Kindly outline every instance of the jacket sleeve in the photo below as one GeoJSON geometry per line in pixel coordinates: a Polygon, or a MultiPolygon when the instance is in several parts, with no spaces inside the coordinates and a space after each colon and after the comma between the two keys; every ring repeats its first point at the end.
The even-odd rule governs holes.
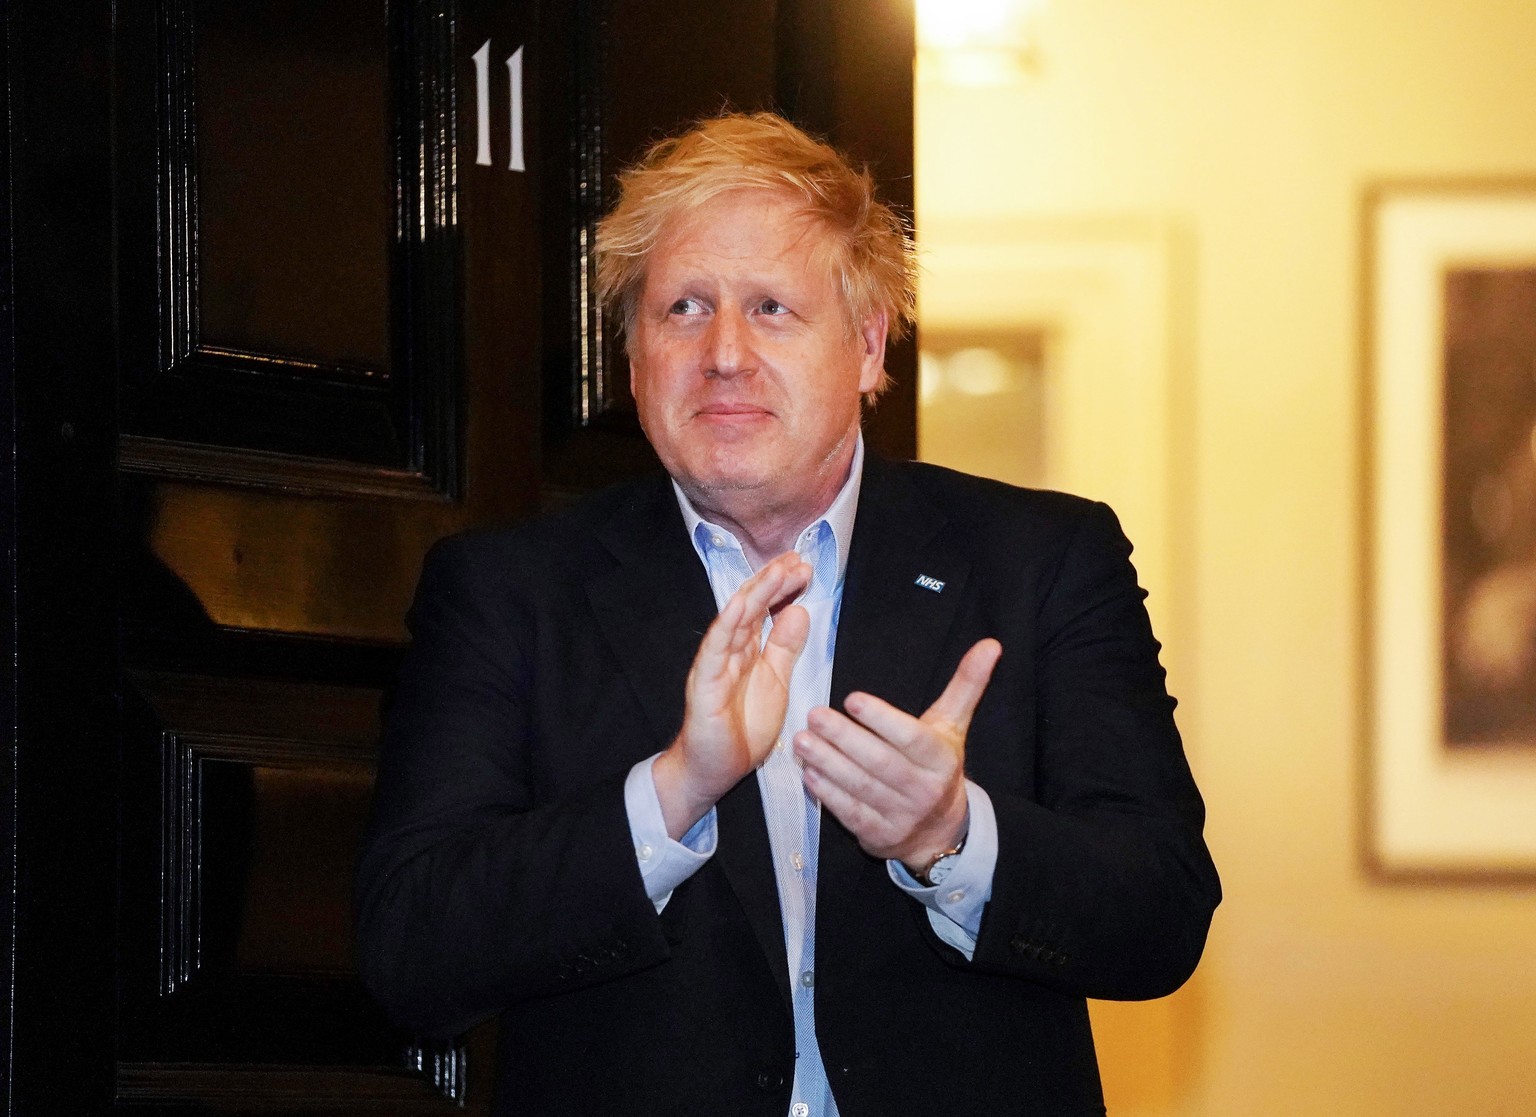
{"type": "MultiPolygon", "coordinates": [[[[971,964],[981,970],[1021,975],[1060,992],[1103,999],[1143,999],[1169,994],[1186,980],[1198,962],[1221,888],[1201,833],[1205,811],[1183,753],[1141,590],[1129,559],[1131,548],[1107,506],[1088,504],[1062,549],[1056,569],[1042,577],[1032,659],[1033,701],[1014,704],[1012,717],[1033,717],[1034,760],[1030,793],[988,787],[997,816],[999,845],[992,892],[971,964]]],[[[988,727],[972,724],[972,741],[988,727]]]]}
{"type": "Polygon", "coordinates": [[[429,553],[408,622],[413,636],[385,722],[372,816],[359,863],[357,894],[359,967],[366,986],[399,1025],[425,1035],[449,1036],[519,1000],[600,983],[657,963],[668,955],[655,908],[647,898],[630,843],[621,770],[543,802],[535,800],[533,623],[495,574],[506,565],[490,561],[468,541],[456,538],[429,553]]]}

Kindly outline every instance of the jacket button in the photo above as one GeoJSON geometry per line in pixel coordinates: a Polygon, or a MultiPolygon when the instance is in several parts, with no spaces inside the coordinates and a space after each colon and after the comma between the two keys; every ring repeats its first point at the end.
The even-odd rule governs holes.
{"type": "Polygon", "coordinates": [[[776,1072],[766,1070],[758,1073],[756,1080],[757,1087],[764,1092],[777,1090],[783,1085],[784,1079],[782,1075],[776,1072]]]}

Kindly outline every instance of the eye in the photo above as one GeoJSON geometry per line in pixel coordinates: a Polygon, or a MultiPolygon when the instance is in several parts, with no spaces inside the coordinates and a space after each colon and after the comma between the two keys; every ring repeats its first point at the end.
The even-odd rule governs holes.
{"type": "Polygon", "coordinates": [[[702,306],[698,300],[688,297],[676,299],[668,308],[668,314],[685,316],[694,315],[702,312],[702,306]]]}
{"type": "Polygon", "coordinates": [[[759,311],[764,314],[772,316],[778,316],[790,313],[788,308],[776,300],[771,298],[766,298],[759,304],[759,311]]]}

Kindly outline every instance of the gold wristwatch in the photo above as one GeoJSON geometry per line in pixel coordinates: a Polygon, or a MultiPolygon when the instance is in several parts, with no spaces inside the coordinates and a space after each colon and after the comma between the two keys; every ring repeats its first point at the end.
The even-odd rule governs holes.
{"type": "Polygon", "coordinates": [[[919,870],[912,871],[913,876],[923,887],[931,887],[939,885],[948,877],[955,867],[955,861],[963,850],[969,833],[962,838],[957,845],[936,854],[919,870]]]}

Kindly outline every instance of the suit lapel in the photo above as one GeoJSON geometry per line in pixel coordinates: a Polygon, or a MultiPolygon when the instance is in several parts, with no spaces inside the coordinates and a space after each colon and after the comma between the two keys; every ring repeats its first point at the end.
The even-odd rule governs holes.
{"type": "Polygon", "coordinates": [[[935,675],[944,639],[955,619],[969,572],[969,559],[941,532],[947,518],[901,472],[871,456],[866,464],[844,588],[830,698],[837,709],[852,690],[866,691],[916,715],[937,695],[935,675]]]}
{"type": "Polygon", "coordinates": [[[719,840],[715,857],[742,906],[766,957],[787,1010],[791,1011],[787,956],[782,915],[772,863],[771,847],[758,779],[753,774],[743,779],[717,803],[719,840]]]}
{"type": "MultiPolygon", "coordinates": [[[[947,517],[896,467],[870,456],[866,462],[839,620],[830,704],[839,710],[848,693],[860,689],[919,716],[942,688],[953,665],[939,662],[971,572],[968,559],[943,530],[947,517]]],[[[823,812],[819,856],[817,930],[818,954],[825,963],[838,950],[839,932],[860,926],[858,881],[868,872],[870,859],[831,814],[823,812]]]]}
{"type": "MultiPolygon", "coordinates": [[[[619,660],[662,746],[670,742],[682,725],[686,677],[702,635],[717,613],[706,573],[690,541],[671,486],[663,478],[642,488],[597,533],[617,562],[616,566],[587,582],[588,596],[599,626],[619,660]]],[[[720,839],[714,859],[737,895],[788,1006],[787,958],[766,823],[756,778],[747,777],[716,805],[720,839]]]]}
{"type": "Polygon", "coordinates": [[[599,626],[615,653],[648,718],[657,740],[664,746],[675,736],[682,722],[686,676],[701,637],[716,613],[706,574],[690,543],[670,485],[661,477],[641,487],[596,533],[618,563],[589,579],[586,590],[599,626]]]}

